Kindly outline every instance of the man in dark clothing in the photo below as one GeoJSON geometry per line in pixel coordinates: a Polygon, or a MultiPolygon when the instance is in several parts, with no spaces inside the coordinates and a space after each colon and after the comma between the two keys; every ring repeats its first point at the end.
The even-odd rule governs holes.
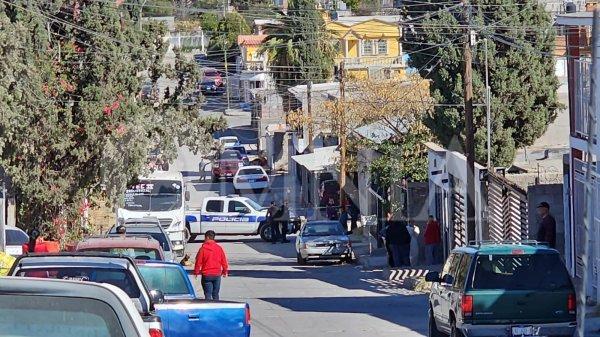
{"type": "Polygon", "coordinates": [[[556,244],[556,222],[553,216],[549,212],[550,205],[546,202],[541,202],[537,208],[538,213],[541,217],[541,221],[539,222],[539,226],[537,234],[537,240],[543,242],[547,242],[551,248],[555,248],[556,244]]]}
{"type": "Polygon", "coordinates": [[[290,217],[289,206],[286,200],[276,214],[275,219],[277,223],[278,231],[279,236],[281,236],[281,243],[286,243],[291,242],[285,238],[286,236],[289,225],[290,217]]]}
{"type": "Polygon", "coordinates": [[[389,221],[389,226],[386,233],[386,239],[390,242],[393,258],[394,263],[394,267],[410,266],[410,246],[411,238],[409,233],[406,227],[407,224],[405,222],[396,220],[389,221]]]}
{"type": "Polygon", "coordinates": [[[348,212],[349,210],[349,214],[351,221],[351,228],[349,229],[353,230],[357,228],[357,222],[360,215],[360,211],[356,205],[352,200],[350,200],[349,207],[348,212]]]}
{"type": "Polygon", "coordinates": [[[279,225],[276,219],[279,211],[279,208],[276,206],[275,201],[272,201],[267,211],[266,218],[268,224],[269,222],[269,224],[271,228],[271,240],[274,245],[277,241],[279,237],[279,225]]]}

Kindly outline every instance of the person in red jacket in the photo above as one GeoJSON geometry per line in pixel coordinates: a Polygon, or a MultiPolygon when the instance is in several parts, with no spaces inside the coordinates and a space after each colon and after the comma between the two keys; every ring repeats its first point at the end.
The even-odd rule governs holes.
{"type": "Polygon", "coordinates": [[[39,231],[36,229],[32,229],[29,235],[29,242],[22,245],[22,254],[33,253],[45,253],[50,252],[44,240],[41,236],[39,231]]]}
{"type": "Polygon", "coordinates": [[[441,241],[441,237],[440,226],[437,220],[431,215],[429,215],[428,220],[424,234],[424,240],[426,257],[426,261],[427,265],[433,265],[439,261],[439,254],[441,241]]]}
{"type": "Polygon", "coordinates": [[[208,300],[219,300],[219,296],[221,277],[228,277],[228,265],[227,258],[224,251],[220,245],[215,242],[215,232],[210,230],[205,233],[205,241],[197,253],[195,263],[194,274],[196,278],[200,275],[202,275],[201,282],[205,297],[208,300]]]}

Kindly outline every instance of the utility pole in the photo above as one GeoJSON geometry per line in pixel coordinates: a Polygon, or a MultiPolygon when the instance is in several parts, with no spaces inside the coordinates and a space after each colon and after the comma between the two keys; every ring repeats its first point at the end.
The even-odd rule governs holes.
{"type": "Polygon", "coordinates": [[[486,38],[484,39],[485,57],[485,75],[486,97],[486,111],[487,119],[486,117],[487,125],[487,167],[489,171],[492,168],[491,159],[491,89],[489,85],[489,77],[488,54],[488,39],[486,38]]]}
{"type": "Polygon", "coordinates": [[[312,81],[309,81],[307,85],[307,113],[309,122],[308,133],[309,142],[308,145],[309,152],[313,153],[314,147],[314,128],[312,118],[312,81]]]}
{"type": "Polygon", "coordinates": [[[467,242],[475,240],[475,200],[474,161],[475,163],[474,142],[473,109],[472,67],[471,35],[470,26],[470,5],[468,0],[463,0],[464,10],[463,14],[464,16],[465,34],[464,41],[464,70],[463,74],[464,96],[465,128],[465,148],[467,164],[467,177],[466,181],[467,189],[466,205],[467,213],[466,231],[467,237],[467,242]]]}
{"type": "Polygon", "coordinates": [[[138,26],[139,30],[142,30],[142,24],[143,8],[145,5],[147,1],[148,0],[144,0],[141,5],[139,11],[138,22],[138,26]]]}
{"type": "Polygon", "coordinates": [[[346,174],[346,128],[345,113],[346,115],[345,106],[345,66],[344,61],[341,61],[340,66],[340,84],[339,88],[340,92],[339,104],[338,106],[340,114],[339,123],[340,159],[340,173],[339,177],[340,197],[340,210],[342,211],[346,209],[346,196],[345,192],[346,174]]]}
{"type": "Polygon", "coordinates": [[[583,272],[581,280],[581,284],[577,304],[577,336],[584,337],[587,295],[588,272],[589,266],[589,235],[593,220],[592,216],[595,205],[594,200],[594,185],[592,177],[593,161],[594,140],[596,137],[596,118],[600,112],[600,9],[595,9],[593,17],[592,40],[592,59],[590,105],[588,111],[588,119],[587,132],[588,136],[587,145],[587,155],[584,214],[581,252],[582,268],[583,272]]]}
{"type": "Polygon", "coordinates": [[[225,46],[223,50],[224,52],[224,64],[225,68],[226,88],[227,108],[228,109],[230,109],[230,86],[228,70],[228,62],[227,49],[225,46]]]}

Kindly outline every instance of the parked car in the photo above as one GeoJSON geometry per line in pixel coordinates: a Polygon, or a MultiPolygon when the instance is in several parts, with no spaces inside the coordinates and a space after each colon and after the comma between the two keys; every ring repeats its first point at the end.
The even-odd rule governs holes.
{"type": "Polygon", "coordinates": [[[319,191],[320,199],[320,206],[322,207],[328,204],[330,199],[333,199],[335,205],[339,205],[340,194],[339,193],[340,188],[337,180],[324,180],[321,184],[319,191]]]}
{"type": "Polygon", "coordinates": [[[133,304],[122,290],[109,284],[103,284],[62,280],[14,277],[1,277],[0,282],[0,329],[2,336],[37,337],[71,337],[94,336],[117,337],[155,337],[162,336],[162,332],[147,329],[133,304]]]}
{"type": "Polygon", "coordinates": [[[222,178],[232,178],[236,173],[240,167],[244,166],[243,156],[237,151],[231,150],[225,150],[221,152],[213,163],[212,168],[213,182],[218,182],[222,178]]]}
{"type": "Polygon", "coordinates": [[[110,284],[124,291],[130,299],[141,316],[151,336],[162,336],[162,326],[160,318],[153,314],[153,305],[164,300],[161,292],[156,290],[150,291],[146,286],[133,260],[129,257],[100,253],[80,253],[37,254],[20,256],[15,262],[8,275],[12,276],[81,281],[110,284]]]}
{"type": "Polygon", "coordinates": [[[576,303],[575,290],[563,261],[557,251],[535,242],[521,243],[482,243],[454,249],[444,264],[442,272],[429,272],[425,279],[433,284],[429,298],[429,336],[524,336],[572,336],[576,328],[576,303]]]}
{"type": "MultiPolygon", "coordinates": [[[[167,233],[160,224],[144,222],[140,219],[128,219],[124,224],[126,227],[126,237],[150,237],[158,241],[163,251],[165,261],[175,261],[177,257],[173,250],[172,242],[171,242],[167,233]]],[[[108,232],[108,236],[119,236],[116,231],[117,226],[113,226],[108,232]]]]}
{"type": "Polygon", "coordinates": [[[193,336],[218,337],[222,336],[241,337],[250,337],[250,309],[248,304],[244,303],[221,301],[208,301],[196,298],[195,291],[185,270],[180,264],[157,261],[137,261],[140,272],[145,281],[151,288],[161,290],[165,299],[164,303],[155,305],[156,313],[160,316],[165,328],[166,337],[182,337],[193,336]],[[180,324],[185,321],[189,324],[180,324]]]}
{"type": "Polygon", "coordinates": [[[220,87],[224,86],[223,78],[222,77],[220,72],[213,68],[204,68],[202,71],[202,82],[209,81],[214,81],[217,86],[220,87]]]}
{"type": "Polygon", "coordinates": [[[209,79],[205,79],[207,80],[202,80],[199,85],[199,89],[201,93],[205,95],[212,94],[222,94],[226,91],[225,90],[223,86],[219,86],[215,81],[216,80],[209,79]]]}
{"type": "Polygon", "coordinates": [[[151,237],[125,237],[115,236],[117,237],[89,238],[79,242],[74,251],[89,252],[102,252],[114,254],[120,254],[125,255],[137,260],[164,260],[164,253],[160,243],[151,237]]]}
{"type": "Polygon", "coordinates": [[[29,241],[29,237],[24,231],[17,227],[11,226],[5,226],[6,244],[6,253],[13,256],[18,256],[23,254],[23,244],[28,243],[29,241]]]}
{"type": "Polygon", "coordinates": [[[246,190],[263,191],[269,188],[270,182],[269,176],[261,166],[245,166],[239,168],[235,175],[233,179],[233,183],[236,194],[242,190],[246,190]]]}
{"type": "Polygon", "coordinates": [[[344,230],[338,221],[310,221],[302,225],[296,239],[296,245],[295,243],[298,264],[303,265],[310,259],[329,260],[336,260],[352,262],[353,258],[353,252],[351,242],[347,232],[344,230]]]}
{"type": "Polygon", "coordinates": [[[237,146],[241,146],[241,145],[237,136],[223,136],[218,138],[218,140],[221,145],[226,149],[237,146]]]}
{"type": "Polygon", "coordinates": [[[249,165],[251,160],[250,159],[250,155],[249,155],[247,150],[246,149],[243,145],[234,145],[232,146],[228,146],[227,149],[230,150],[238,151],[242,155],[242,159],[244,163],[244,165],[249,165]]]}

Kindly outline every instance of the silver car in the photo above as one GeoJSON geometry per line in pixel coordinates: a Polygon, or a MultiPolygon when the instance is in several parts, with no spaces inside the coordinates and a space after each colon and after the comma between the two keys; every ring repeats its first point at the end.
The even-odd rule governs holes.
{"type": "Polygon", "coordinates": [[[347,234],[338,221],[310,221],[301,226],[299,233],[296,240],[296,248],[298,264],[303,265],[310,259],[333,260],[337,260],[351,262],[353,255],[351,243],[350,239],[347,234]]]}

